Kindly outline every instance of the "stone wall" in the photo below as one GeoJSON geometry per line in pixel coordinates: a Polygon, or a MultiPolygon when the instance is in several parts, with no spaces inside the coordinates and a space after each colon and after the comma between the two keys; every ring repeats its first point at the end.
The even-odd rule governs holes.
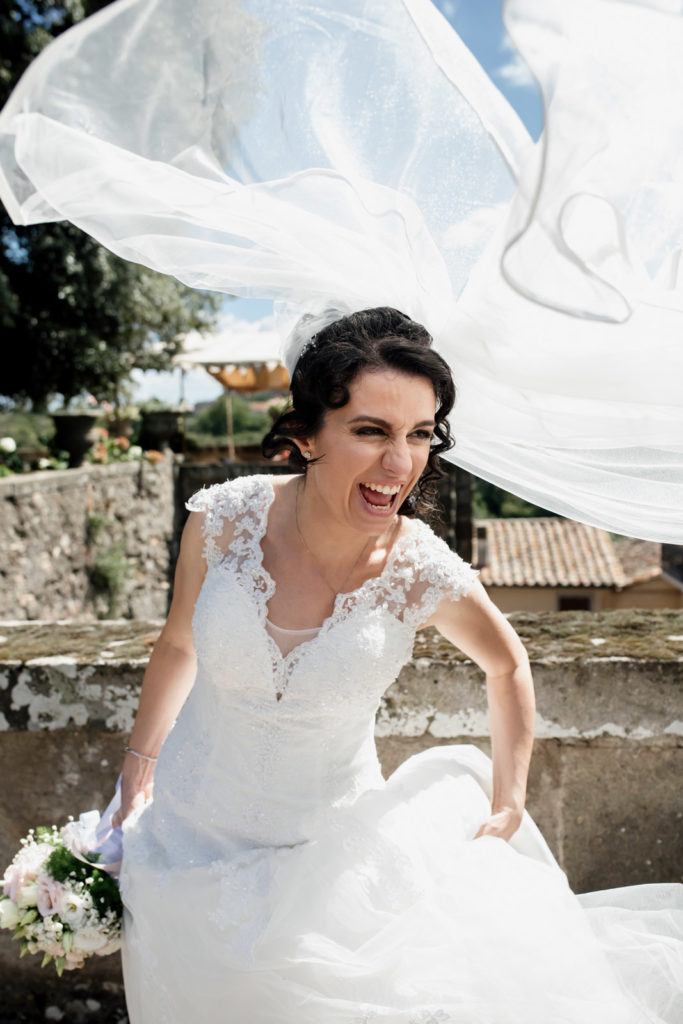
{"type": "MultiPolygon", "coordinates": [[[[89,577],[94,541],[88,518],[111,517],[104,541],[120,540],[137,567],[126,591],[124,613],[150,607],[154,619],[133,621],[23,622],[13,606],[0,630],[0,871],[10,860],[27,829],[36,824],[64,823],[69,814],[106,806],[111,796],[134,715],[143,671],[166,610],[163,569],[170,564],[181,515],[180,489],[174,502],[174,471],[170,463],[126,464],[0,480],[6,513],[2,523],[3,574],[29,599],[20,605],[26,618],[46,607],[48,620],[63,616],[70,606],[80,618],[93,618],[98,608],[89,577]]],[[[680,781],[683,764],[683,611],[518,614],[509,617],[528,648],[536,680],[538,713],[528,806],[577,892],[636,883],[680,880],[683,821],[680,781]]],[[[485,683],[480,671],[432,631],[417,637],[413,658],[381,701],[376,724],[377,748],[385,777],[412,754],[436,744],[472,743],[489,752],[485,683]]],[[[48,1019],[105,1024],[125,1019],[118,956],[97,960],[58,981],[49,967],[41,971],[35,958],[20,959],[8,933],[0,933],[0,975],[7,995],[0,1021],[43,1021],[46,1005],[56,1007],[48,1019]]],[[[203,469],[187,476],[184,494],[215,480],[203,469]]]]}
{"type": "Polygon", "coordinates": [[[39,472],[0,479],[0,617],[13,620],[81,618],[165,616],[168,607],[169,569],[174,559],[176,538],[175,468],[170,455],[154,466],[146,461],[85,466],[79,469],[39,472]]]}
{"type": "MultiPolygon", "coordinates": [[[[511,620],[529,649],[537,688],[537,735],[530,779],[528,806],[577,892],[650,881],[680,881],[683,826],[680,780],[683,769],[683,611],[512,615],[511,620]]],[[[29,826],[64,822],[70,814],[106,806],[113,791],[148,655],[161,627],[161,620],[74,624],[0,623],[0,774],[0,867],[8,863],[29,826]]],[[[385,777],[412,754],[436,744],[470,743],[489,751],[485,682],[479,670],[431,630],[418,635],[412,659],[383,697],[376,721],[376,744],[385,777]]],[[[8,933],[0,933],[0,974],[23,1016],[0,1016],[0,1020],[44,1021],[44,1006],[53,1005],[53,1020],[113,1022],[125,1019],[118,956],[95,961],[57,981],[50,967],[41,972],[36,957],[20,959],[8,933]]]]}

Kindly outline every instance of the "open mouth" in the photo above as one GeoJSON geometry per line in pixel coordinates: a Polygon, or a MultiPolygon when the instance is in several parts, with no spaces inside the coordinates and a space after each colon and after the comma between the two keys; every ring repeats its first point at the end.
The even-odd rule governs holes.
{"type": "Polygon", "coordinates": [[[396,490],[385,488],[381,490],[375,487],[360,483],[359,490],[362,498],[366,506],[376,514],[392,514],[395,510],[398,504],[401,487],[396,490]]]}

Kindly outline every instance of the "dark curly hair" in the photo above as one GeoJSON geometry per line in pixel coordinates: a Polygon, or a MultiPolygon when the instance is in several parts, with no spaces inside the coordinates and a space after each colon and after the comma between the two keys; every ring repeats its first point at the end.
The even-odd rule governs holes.
{"type": "Polygon", "coordinates": [[[364,310],[342,317],[319,331],[302,350],[291,378],[291,405],[275,422],[262,441],[262,452],[267,459],[287,450],[292,468],[305,474],[311,462],[305,461],[294,439],[314,436],[321,427],[327,410],[342,408],[350,399],[349,386],[360,373],[391,369],[426,378],[432,385],[437,401],[434,436],[425,468],[415,488],[400,507],[399,514],[412,516],[418,513],[429,516],[435,512],[435,483],[443,474],[437,457],[454,445],[447,418],[455,402],[455,387],[448,364],[431,348],[432,338],[425,328],[394,308],[380,307],[364,310]]]}

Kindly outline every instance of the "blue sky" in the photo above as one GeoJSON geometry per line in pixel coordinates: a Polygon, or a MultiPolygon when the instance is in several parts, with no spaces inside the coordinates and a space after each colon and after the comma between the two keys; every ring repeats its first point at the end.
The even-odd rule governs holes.
{"type": "Polygon", "coordinates": [[[435,4],[447,18],[519,115],[534,138],[540,134],[542,119],[542,110],[537,88],[527,66],[518,54],[504,28],[502,21],[502,0],[435,0],[435,4]]]}
{"type": "MultiPolygon", "coordinates": [[[[501,16],[502,0],[434,0],[435,4],[447,18],[519,115],[533,137],[537,138],[541,130],[542,114],[538,91],[527,67],[517,52],[505,31],[501,16]]],[[[139,401],[152,397],[171,402],[179,401],[181,394],[181,376],[179,371],[172,373],[154,373],[138,374],[134,400],[139,401]]],[[[192,403],[215,399],[223,390],[203,369],[186,373],[182,384],[185,399],[192,403]]],[[[272,313],[272,302],[257,300],[236,299],[226,301],[226,309],[239,318],[249,321],[257,320],[272,313]]]]}

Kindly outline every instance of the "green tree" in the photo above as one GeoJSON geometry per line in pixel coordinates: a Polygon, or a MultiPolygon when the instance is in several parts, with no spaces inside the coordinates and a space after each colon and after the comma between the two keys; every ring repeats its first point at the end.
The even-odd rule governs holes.
{"type": "MultiPolygon", "coordinates": [[[[186,333],[193,329],[204,330],[213,327],[222,296],[195,291],[168,277],[116,257],[78,229],[65,223],[15,228],[4,209],[0,209],[0,324],[7,354],[0,387],[4,396],[16,401],[29,400],[38,409],[58,394],[67,402],[86,391],[116,404],[124,395],[133,369],[168,369],[186,333]]],[[[51,0],[18,0],[0,5],[0,100],[3,104],[29,62],[54,37],[85,16],[107,4],[96,0],[55,2],[51,0]]]]}
{"type": "MultiPolygon", "coordinates": [[[[236,392],[232,396],[233,420],[234,434],[249,432],[261,431],[264,435],[271,425],[271,420],[267,413],[252,410],[246,400],[236,392]]],[[[217,437],[224,437],[226,433],[226,402],[224,394],[198,414],[192,425],[193,429],[200,433],[210,434],[217,437]]]]}
{"type": "Polygon", "coordinates": [[[473,476],[473,514],[476,519],[552,516],[556,513],[545,510],[482,479],[473,476]]]}

